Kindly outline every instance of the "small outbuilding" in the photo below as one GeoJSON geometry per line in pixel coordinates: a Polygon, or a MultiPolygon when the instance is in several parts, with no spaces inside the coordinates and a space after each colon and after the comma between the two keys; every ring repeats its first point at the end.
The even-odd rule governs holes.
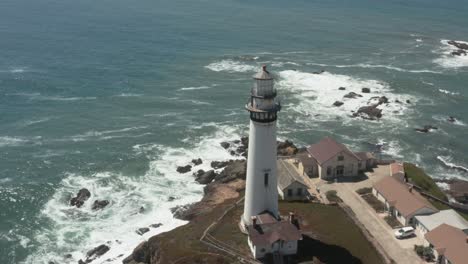
{"type": "Polygon", "coordinates": [[[253,217],[252,218],[252,225],[248,225],[248,243],[254,258],[261,259],[265,257],[269,254],[279,254],[280,256],[293,255],[297,253],[298,241],[302,240],[302,236],[298,222],[291,213],[288,220],[279,220],[275,218],[267,212],[253,217]]]}
{"type": "Polygon", "coordinates": [[[284,200],[305,200],[309,197],[308,187],[304,180],[303,175],[302,177],[294,166],[294,165],[287,161],[283,160],[278,160],[278,195],[284,200]]]}

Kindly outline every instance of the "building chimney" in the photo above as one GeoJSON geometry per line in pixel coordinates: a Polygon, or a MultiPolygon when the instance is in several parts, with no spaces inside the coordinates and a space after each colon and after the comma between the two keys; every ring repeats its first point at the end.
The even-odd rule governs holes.
{"type": "Polygon", "coordinates": [[[294,221],[295,216],[293,212],[290,212],[289,215],[289,222],[291,223],[295,222],[294,221]]]}
{"type": "Polygon", "coordinates": [[[257,217],[256,216],[252,216],[251,221],[252,219],[252,225],[255,227],[257,224],[257,217]]]}

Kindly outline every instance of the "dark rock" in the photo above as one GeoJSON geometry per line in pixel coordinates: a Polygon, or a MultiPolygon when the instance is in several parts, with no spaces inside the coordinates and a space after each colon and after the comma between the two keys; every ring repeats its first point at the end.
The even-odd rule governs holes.
{"type": "Polygon", "coordinates": [[[467,54],[468,53],[464,50],[461,49],[451,52],[451,55],[456,56],[466,56],[467,54]]]}
{"type": "Polygon", "coordinates": [[[212,168],[217,169],[224,167],[229,163],[226,161],[212,161],[210,165],[211,165],[212,168]]]}
{"type": "Polygon", "coordinates": [[[170,202],[175,200],[175,197],[173,196],[169,196],[168,199],[169,203],[170,202]]]}
{"type": "Polygon", "coordinates": [[[193,173],[194,178],[195,177],[199,177],[205,173],[206,172],[202,169],[198,170],[197,172],[193,173]]]}
{"type": "Polygon", "coordinates": [[[452,116],[449,116],[447,120],[447,121],[452,123],[455,122],[456,122],[456,118],[452,116]]]}
{"type": "Polygon", "coordinates": [[[321,70],[317,72],[313,72],[313,74],[321,74],[325,72],[325,70],[321,69],[323,70],[321,70]]]}
{"type": "Polygon", "coordinates": [[[228,149],[230,147],[230,143],[226,142],[221,142],[220,144],[224,149],[228,149]]]}
{"type": "Polygon", "coordinates": [[[78,264],[87,264],[82,260],[80,259],[78,262],[78,264]]]}
{"type": "Polygon", "coordinates": [[[181,205],[174,207],[170,209],[174,217],[178,219],[185,220],[190,220],[192,216],[191,215],[193,212],[190,210],[193,205],[194,204],[189,204],[185,205],[181,205]]]}
{"type": "Polygon", "coordinates": [[[142,227],[144,228],[140,228],[135,231],[138,235],[142,235],[147,232],[151,230],[150,229],[146,227],[142,227]]]}
{"type": "Polygon", "coordinates": [[[84,203],[86,201],[90,198],[91,194],[89,190],[85,188],[84,188],[80,190],[79,191],[76,197],[73,197],[70,202],[71,205],[80,208],[84,203]]]}
{"type": "Polygon", "coordinates": [[[192,159],[192,163],[196,166],[202,164],[203,162],[201,158],[197,158],[199,159],[192,159]]]}
{"type": "Polygon", "coordinates": [[[216,172],[215,174],[214,170],[210,170],[208,171],[203,173],[196,176],[196,181],[201,184],[207,184],[211,182],[216,176],[216,172]]]}
{"type": "Polygon", "coordinates": [[[65,259],[69,259],[72,258],[72,254],[69,254],[69,253],[65,255],[64,256],[65,259]]]}
{"type": "Polygon", "coordinates": [[[86,263],[88,263],[103,255],[111,249],[107,246],[108,245],[102,244],[87,252],[86,257],[87,255],[86,263]]]}
{"type": "Polygon", "coordinates": [[[337,89],[342,90],[346,90],[346,88],[344,87],[340,87],[337,89]]]}
{"type": "Polygon", "coordinates": [[[449,44],[458,48],[459,49],[464,50],[468,50],[468,44],[455,41],[451,40],[452,41],[448,41],[448,45],[449,44]]]}
{"type": "Polygon", "coordinates": [[[370,93],[371,92],[370,88],[365,88],[367,87],[361,89],[362,94],[363,93],[370,93]]]}
{"type": "Polygon", "coordinates": [[[298,152],[298,148],[294,145],[294,143],[288,140],[287,140],[283,142],[279,141],[277,143],[277,155],[280,156],[291,156],[297,153],[298,152]]]}
{"type": "Polygon", "coordinates": [[[411,104],[411,102],[408,98],[408,100],[406,100],[406,103],[411,104]]]}
{"type": "Polygon", "coordinates": [[[105,207],[110,203],[108,200],[95,200],[92,206],[92,209],[95,210],[103,209],[105,207]]]}
{"type": "Polygon", "coordinates": [[[237,154],[236,151],[232,150],[231,149],[229,153],[231,154],[229,155],[235,156],[237,154]]]}
{"type": "Polygon", "coordinates": [[[232,181],[236,179],[246,179],[246,167],[247,163],[246,160],[236,160],[229,162],[229,163],[224,169],[221,173],[215,176],[215,180],[220,182],[225,183],[232,181]]]}
{"type": "Polygon", "coordinates": [[[388,98],[385,96],[381,96],[378,101],[378,104],[385,104],[389,102],[388,98]]]}
{"type": "Polygon", "coordinates": [[[339,107],[340,106],[344,104],[343,102],[339,101],[335,101],[333,104],[333,106],[339,107]]]}
{"type": "Polygon", "coordinates": [[[394,101],[397,103],[401,103],[399,104],[403,103],[397,99],[394,101]]]}
{"type": "Polygon", "coordinates": [[[142,205],[139,209],[139,213],[144,213],[145,211],[145,209],[142,205]]]}
{"type": "Polygon", "coordinates": [[[358,97],[362,97],[363,96],[354,92],[350,92],[342,97],[347,98],[353,98],[353,99],[358,97]]]}
{"type": "Polygon", "coordinates": [[[426,125],[422,128],[416,128],[415,130],[422,133],[427,133],[431,131],[431,130],[435,130],[439,128],[436,127],[431,125],[426,125]]]}
{"type": "Polygon", "coordinates": [[[150,227],[154,228],[158,228],[163,225],[161,224],[163,223],[156,223],[158,224],[154,224],[150,225],[150,227]]]}
{"type": "Polygon", "coordinates": [[[241,140],[234,140],[233,143],[236,144],[240,144],[241,142],[241,140]]]}
{"type": "Polygon", "coordinates": [[[150,244],[147,241],[140,243],[133,251],[131,255],[126,258],[121,262],[124,264],[132,264],[136,263],[149,264],[151,260],[151,251],[149,245],[150,244]]]}
{"type": "Polygon", "coordinates": [[[49,261],[48,264],[55,264],[55,262],[51,261],[49,261]]]}
{"type": "Polygon", "coordinates": [[[178,166],[176,170],[178,171],[176,172],[182,173],[180,174],[186,173],[190,171],[191,171],[192,167],[191,165],[188,165],[184,166],[178,166]]]}
{"type": "Polygon", "coordinates": [[[378,105],[372,105],[368,106],[364,106],[359,108],[357,112],[352,115],[359,116],[360,116],[365,119],[375,120],[381,118],[382,116],[382,110],[377,108],[378,105]]]}

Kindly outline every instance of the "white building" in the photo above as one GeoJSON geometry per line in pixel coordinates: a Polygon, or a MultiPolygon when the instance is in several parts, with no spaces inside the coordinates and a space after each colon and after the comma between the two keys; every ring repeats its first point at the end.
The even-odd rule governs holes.
{"type": "Polygon", "coordinates": [[[252,225],[248,230],[249,236],[248,243],[254,257],[258,259],[263,258],[270,253],[276,252],[281,255],[291,255],[296,254],[298,241],[302,239],[302,236],[293,214],[291,214],[288,220],[279,221],[269,214],[267,213],[253,217],[252,225]]]}
{"type": "Polygon", "coordinates": [[[442,224],[447,224],[468,233],[468,221],[467,221],[453,209],[448,209],[429,215],[425,215],[415,216],[415,226],[418,233],[422,236],[431,231],[442,224]]]}
{"type": "Polygon", "coordinates": [[[308,187],[304,181],[303,176],[300,175],[294,165],[287,161],[283,160],[278,160],[278,177],[279,175],[278,184],[278,192],[280,197],[284,200],[305,200],[309,197],[308,187]]]}
{"type": "Polygon", "coordinates": [[[431,203],[415,190],[411,187],[400,181],[396,177],[388,176],[374,184],[372,192],[379,200],[383,202],[388,213],[393,216],[403,225],[414,225],[414,217],[418,215],[429,215],[439,212],[431,203]]]}

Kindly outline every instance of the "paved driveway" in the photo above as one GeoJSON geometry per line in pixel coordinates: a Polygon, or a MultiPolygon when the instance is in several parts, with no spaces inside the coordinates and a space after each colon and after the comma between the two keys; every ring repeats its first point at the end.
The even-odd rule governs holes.
{"type": "Polygon", "coordinates": [[[393,236],[393,231],[384,220],[375,213],[375,212],[355,191],[360,188],[365,187],[370,187],[376,181],[386,176],[388,170],[388,166],[382,166],[375,170],[373,175],[368,175],[370,179],[361,182],[353,183],[354,182],[328,184],[324,183],[320,185],[321,193],[324,193],[329,190],[336,190],[339,197],[343,200],[346,205],[350,207],[358,219],[375,239],[375,240],[388,255],[391,258],[398,264],[415,264],[424,263],[416,254],[413,249],[414,244],[422,244],[421,238],[415,237],[410,239],[398,240],[393,236]]]}

